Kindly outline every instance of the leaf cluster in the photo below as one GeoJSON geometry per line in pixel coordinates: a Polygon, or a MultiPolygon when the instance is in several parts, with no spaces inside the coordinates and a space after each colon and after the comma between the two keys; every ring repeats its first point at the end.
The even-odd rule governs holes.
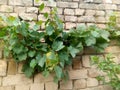
{"type": "MultiPolygon", "coordinates": [[[[59,18],[57,14],[57,10],[54,8],[49,14],[45,12],[44,16],[46,19],[45,23],[41,20],[37,21],[35,21],[36,24],[31,28],[30,29],[30,24],[26,21],[22,20],[22,21],[18,18],[13,17],[11,16],[9,17],[1,16],[0,23],[2,24],[0,37],[4,42],[5,43],[4,50],[4,54],[7,58],[10,54],[14,58],[15,62],[19,63],[20,62],[24,62],[23,69],[22,69],[24,73],[27,77],[31,77],[35,74],[40,72],[44,73],[42,74],[47,77],[50,73],[55,73],[55,78],[53,79],[57,82],[62,79],[64,79],[64,80],[68,78],[68,73],[65,69],[66,66],[72,64],[72,58],[73,58],[86,47],[90,47],[94,48],[98,51],[103,51],[106,46],[108,45],[109,39],[109,32],[101,29],[95,26],[88,27],[84,26],[78,26],[75,30],[74,28],[67,32],[64,30],[63,23],[59,18]],[[40,31],[40,26],[42,25],[46,26],[45,27],[44,31],[40,31]]],[[[45,9],[44,8],[44,4],[41,4],[39,8],[40,11],[45,9]]]]}

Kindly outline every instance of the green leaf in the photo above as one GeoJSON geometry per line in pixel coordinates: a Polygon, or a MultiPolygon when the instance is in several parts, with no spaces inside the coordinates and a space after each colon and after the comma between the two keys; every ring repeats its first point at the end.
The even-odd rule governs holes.
{"type": "Polygon", "coordinates": [[[31,59],[30,66],[31,68],[35,68],[35,67],[37,64],[36,60],[34,58],[32,61],[31,59]]]}
{"type": "Polygon", "coordinates": [[[85,43],[88,47],[89,46],[96,44],[96,38],[95,38],[91,36],[87,37],[85,39],[85,43]]]}
{"type": "Polygon", "coordinates": [[[39,7],[39,10],[42,11],[43,10],[45,6],[43,2],[39,7]]]}
{"type": "Polygon", "coordinates": [[[58,79],[61,79],[62,75],[62,71],[61,67],[57,66],[54,67],[54,68],[56,75],[58,79]]]}
{"type": "Polygon", "coordinates": [[[54,27],[51,25],[50,25],[46,27],[46,32],[48,35],[52,35],[54,31],[54,27]]]}
{"type": "Polygon", "coordinates": [[[67,48],[69,49],[68,50],[73,58],[74,58],[79,51],[79,50],[71,46],[67,48]]]}
{"type": "Polygon", "coordinates": [[[48,18],[49,14],[48,16],[48,13],[44,13],[44,17],[47,18],[48,18]]]}
{"type": "Polygon", "coordinates": [[[39,66],[43,67],[45,63],[46,59],[46,55],[45,55],[41,58],[40,59],[38,63],[39,66]]]}
{"type": "Polygon", "coordinates": [[[95,37],[99,37],[100,36],[98,32],[96,31],[91,31],[91,34],[95,37]]]}
{"type": "Polygon", "coordinates": [[[54,42],[53,43],[52,48],[54,49],[52,50],[59,51],[65,47],[66,46],[64,46],[62,41],[56,41],[54,42]]]}
{"type": "Polygon", "coordinates": [[[17,56],[19,61],[23,61],[27,59],[27,53],[21,53],[23,54],[18,54],[17,56]]]}
{"type": "Polygon", "coordinates": [[[46,70],[42,72],[43,76],[48,77],[50,73],[48,73],[50,72],[46,70]]]}
{"type": "Polygon", "coordinates": [[[34,56],[36,52],[34,51],[29,51],[28,54],[29,57],[34,57],[34,56]]]}
{"type": "Polygon", "coordinates": [[[33,75],[34,71],[34,69],[30,67],[28,66],[30,65],[26,66],[28,65],[24,65],[22,70],[27,77],[31,77],[33,75]]]}

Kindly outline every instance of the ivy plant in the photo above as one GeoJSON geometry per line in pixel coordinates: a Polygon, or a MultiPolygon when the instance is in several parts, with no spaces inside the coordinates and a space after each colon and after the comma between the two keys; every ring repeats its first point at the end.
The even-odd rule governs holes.
{"type": "Polygon", "coordinates": [[[111,54],[109,54],[104,58],[96,56],[92,56],[91,59],[94,65],[97,65],[97,68],[102,71],[106,73],[109,79],[109,82],[107,82],[105,81],[105,77],[99,76],[98,79],[103,81],[105,83],[103,84],[108,84],[112,86],[114,90],[120,90],[120,80],[119,76],[120,72],[120,65],[114,62],[113,58],[111,54]]]}
{"type": "MultiPolygon", "coordinates": [[[[20,63],[18,62],[23,62],[23,68],[22,70],[27,77],[31,77],[35,74],[41,72],[42,72],[43,75],[47,77],[50,73],[55,73],[54,80],[57,82],[62,79],[64,78],[64,80],[68,78],[68,73],[65,68],[67,66],[72,64],[72,59],[80,52],[85,48],[83,47],[89,47],[94,48],[98,51],[103,51],[106,46],[108,45],[109,39],[109,32],[105,30],[103,30],[95,26],[85,27],[87,26],[79,26],[75,28],[73,28],[68,32],[64,31],[63,23],[60,19],[57,14],[57,11],[54,7],[51,12],[49,14],[45,12],[44,16],[46,19],[45,23],[41,20],[37,21],[35,21],[36,24],[31,28],[30,29],[30,25],[27,21],[21,20],[12,16],[9,17],[1,16],[0,20],[1,28],[0,39],[4,41],[5,45],[4,46],[4,54],[7,58],[10,55],[14,58],[15,62],[20,63]],[[40,27],[41,25],[45,25],[45,29],[41,32],[40,27]]],[[[40,4],[39,10],[44,10],[44,4],[40,4]]]]}

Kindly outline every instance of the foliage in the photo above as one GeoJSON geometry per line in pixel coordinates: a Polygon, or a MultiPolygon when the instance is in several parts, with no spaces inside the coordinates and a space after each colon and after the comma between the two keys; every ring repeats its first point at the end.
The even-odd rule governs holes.
{"type": "MultiPolygon", "coordinates": [[[[89,27],[83,26],[79,26],[75,29],[72,29],[68,32],[64,31],[63,24],[63,23],[59,18],[57,14],[57,10],[55,8],[49,13],[51,14],[45,13],[44,16],[46,19],[45,23],[42,20],[36,21],[35,20],[36,24],[32,27],[34,28],[30,28],[30,24],[27,22],[11,16],[9,17],[1,16],[0,22],[2,24],[0,37],[4,42],[5,43],[4,50],[4,54],[7,58],[10,54],[14,58],[17,63],[22,62],[24,63],[23,67],[23,71],[26,76],[30,77],[39,72],[42,72],[44,76],[48,76],[51,73],[55,73],[55,81],[57,82],[62,79],[68,78],[68,74],[65,68],[67,65],[71,65],[72,63],[72,58],[73,58],[86,47],[90,47],[94,48],[98,51],[103,51],[106,46],[108,45],[109,39],[109,32],[98,28],[99,27],[93,26],[89,27]],[[42,31],[39,30],[41,25],[45,25],[45,29],[46,30],[42,31]]],[[[39,10],[43,10],[44,8],[44,4],[40,4],[39,10]]]]}
{"type": "Polygon", "coordinates": [[[103,58],[96,56],[92,56],[91,59],[94,65],[97,65],[97,68],[101,70],[106,73],[110,81],[108,82],[105,81],[105,77],[98,77],[100,78],[98,79],[102,78],[100,79],[103,80],[106,84],[110,84],[114,89],[115,90],[120,90],[120,77],[119,79],[120,71],[120,65],[115,63],[113,59],[114,57],[111,56],[111,54],[109,54],[104,58],[103,58]]]}

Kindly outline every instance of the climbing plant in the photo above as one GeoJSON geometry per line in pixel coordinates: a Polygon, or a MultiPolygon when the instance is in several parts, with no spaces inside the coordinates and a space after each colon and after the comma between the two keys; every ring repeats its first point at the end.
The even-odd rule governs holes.
{"type": "MultiPolygon", "coordinates": [[[[12,56],[17,63],[22,62],[23,62],[23,68],[22,70],[27,77],[31,77],[35,74],[41,72],[46,77],[51,73],[55,73],[54,79],[55,83],[64,78],[64,80],[68,78],[68,73],[65,67],[72,64],[72,60],[79,52],[83,51],[84,47],[88,47],[95,48],[96,51],[98,51],[102,52],[107,46],[109,41],[109,37],[110,33],[106,30],[101,29],[95,26],[85,27],[87,26],[77,26],[76,28],[72,28],[68,33],[64,29],[62,20],[58,17],[56,8],[53,8],[49,14],[45,12],[44,16],[46,19],[45,23],[41,20],[37,21],[35,21],[35,25],[31,28],[29,23],[27,21],[21,20],[12,16],[7,17],[3,16],[1,16],[0,21],[0,39],[4,41],[4,53],[5,57],[7,57],[12,56]],[[40,26],[41,26],[44,25],[45,29],[41,31],[40,26]]],[[[44,4],[41,4],[39,8],[40,11],[45,9],[44,8],[44,4]]]]}

